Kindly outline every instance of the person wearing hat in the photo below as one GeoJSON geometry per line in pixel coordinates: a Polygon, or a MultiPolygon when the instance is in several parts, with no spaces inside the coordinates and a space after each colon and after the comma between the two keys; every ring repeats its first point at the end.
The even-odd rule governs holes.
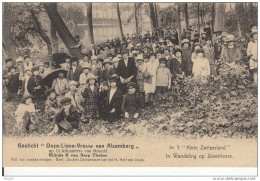
{"type": "Polygon", "coordinates": [[[182,43],[182,57],[186,60],[187,66],[188,66],[186,72],[187,70],[186,74],[187,72],[187,76],[191,76],[192,72],[192,63],[191,59],[192,49],[190,42],[188,39],[184,39],[182,43]]]}
{"type": "Polygon", "coordinates": [[[33,124],[35,123],[34,119],[34,115],[36,111],[35,108],[34,104],[32,102],[32,96],[30,95],[28,95],[23,98],[24,102],[24,103],[19,104],[15,112],[15,118],[16,122],[14,130],[17,130],[18,134],[20,132],[27,133],[31,130],[33,130],[33,124]]]}
{"type": "Polygon", "coordinates": [[[13,60],[10,58],[9,58],[5,60],[5,68],[4,66],[2,73],[3,71],[3,87],[4,85],[3,90],[3,96],[6,96],[7,90],[6,86],[7,84],[8,76],[10,75],[9,73],[9,69],[13,64],[13,60]]]}
{"type": "Polygon", "coordinates": [[[43,98],[44,92],[44,87],[42,83],[42,79],[40,75],[39,74],[39,67],[34,67],[30,70],[32,70],[32,76],[29,78],[28,83],[28,92],[37,99],[41,98],[42,96],[43,98]]]}
{"type": "Polygon", "coordinates": [[[160,94],[162,93],[164,93],[168,90],[166,89],[171,89],[171,74],[169,68],[166,67],[167,63],[167,60],[164,58],[160,58],[159,61],[159,66],[156,73],[156,93],[160,94]]]}
{"type": "Polygon", "coordinates": [[[42,76],[45,76],[49,74],[50,72],[51,74],[52,68],[50,66],[50,62],[46,61],[45,63],[44,61],[44,75],[42,76]]]}
{"type": "Polygon", "coordinates": [[[149,62],[146,63],[143,70],[144,82],[145,99],[145,103],[148,104],[152,104],[154,100],[154,96],[156,88],[156,72],[159,65],[159,62],[157,58],[156,60],[155,53],[151,53],[150,57],[149,62]]]}
{"type": "Polygon", "coordinates": [[[173,78],[179,77],[183,77],[183,76],[187,75],[188,64],[187,63],[186,59],[182,57],[182,50],[180,48],[176,48],[174,51],[175,58],[173,58],[173,60],[169,67],[170,71],[173,76],[173,78]]]}
{"type": "Polygon", "coordinates": [[[24,76],[19,78],[22,82],[23,81],[24,96],[29,95],[28,88],[28,82],[30,78],[32,75],[32,73],[30,69],[26,69],[28,70],[25,70],[25,75],[24,76]]]}
{"type": "Polygon", "coordinates": [[[130,57],[128,57],[128,51],[126,50],[122,50],[123,59],[120,60],[118,66],[117,73],[120,79],[120,83],[121,83],[119,87],[121,88],[123,94],[125,94],[127,91],[127,84],[132,81],[132,82],[136,82],[137,67],[136,69],[136,67],[134,58],[130,57]]]}
{"type": "Polygon", "coordinates": [[[21,62],[23,62],[23,60],[25,61],[24,62],[23,66],[24,70],[28,69],[32,69],[34,66],[34,64],[31,60],[30,56],[26,55],[28,56],[23,57],[25,58],[23,59],[21,56],[20,59],[21,57],[21,62]]]}
{"type": "Polygon", "coordinates": [[[205,76],[210,76],[210,67],[209,62],[207,58],[205,58],[204,53],[204,49],[202,48],[196,50],[197,55],[198,56],[194,59],[192,72],[194,77],[204,76],[207,77],[205,76]]]}
{"type": "Polygon", "coordinates": [[[79,106],[78,105],[76,99],[77,86],[78,84],[77,82],[72,80],[73,81],[69,81],[69,90],[65,95],[64,97],[69,97],[71,100],[72,105],[73,105],[77,108],[79,112],[84,111],[79,109],[81,107],[79,106]]]}
{"type": "MultiPolygon", "coordinates": [[[[96,60],[100,58],[105,59],[107,58],[107,55],[104,49],[105,48],[100,48],[99,53],[97,56],[97,59],[96,60]]],[[[93,60],[92,58],[91,60],[93,60]]]]}
{"type": "Polygon", "coordinates": [[[123,98],[122,104],[121,108],[125,116],[124,116],[126,121],[136,121],[136,120],[139,116],[139,112],[141,107],[141,103],[139,95],[138,96],[137,91],[136,84],[133,82],[129,82],[127,85],[128,92],[123,98]]]}
{"type": "Polygon", "coordinates": [[[137,59],[137,75],[136,77],[137,81],[138,91],[140,94],[140,96],[141,100],[143,106],[145,102],[145,95],[144,86],[144,82],[143,71],[145,66],[144,63],[143,55],[139,54],[141,55],[138,55],[136,59],[137,59]]]}
{"type": "Polygon", "coordinates": [[[258,56],[257,44],[258,42],[258,35],[257,28],[255,25],[252,29],[252,31],[250,35],[252,39],[248,44],[247,51],[247,56],[249,59],[249,66],[250,70],[254,73],[253,74],[254,83],[257,84],[257,74],[258,62],[257,64],[258,56]]]}
{"type": "Polygon", "coordinates": [[[203,48],[204,50],[204,54],[205,58],[209,61],[210,67],[210,74],[215,76],[217,75],[215,61],[215,56],[214,47],[212,46],[212,42],[211,37],[207,37],[206,40],[206,44],[203,48]]]}
{"type": "Polygon", "coordinates": [[[65,77],[64,73],[61,71],[58,72],[58,76],[57,78],[53,80],[52,87],[55,91],[57,95],[59,98],[59,99],[64,96],[67,91],[68,93],[69,87],[68,81],[65,77]]]}
{"type": "Polygon", "coordinates": [[[106,81],[108,81],[110,76],[114,74],[114,72],[112,72],[111,67],[112,63],[109,59],[105,59],[103,63],[104,68],[101,75],[101,82],[106,81]]]}
{"type": "Polygon", "coordinates": [[[80,74],[79,79],[79,84],[82,85],[86,85],[87,83],[87,78],[88,74],[92,73],[90,72],[91,68],[88,64],[83,64],[83,66],[81,68],[82,73],[80,74]]]}
{"type": "Polygon", "coordinates": [[[202,46],[198,43],[200,42],[198,42],[194,43],[194,44],[192,52],[191,60],[193,63],[195,58],[196,60],[197,54],[196,50],[202,48],[202,46]]]}
{"type": "MultiPolygon", "coordinates": [[[[25,67],[24,64],[24,58],[20,56],[16,59],[16,71],[20,73],[21,74],[23,74],[25,69],[30,69],[33,67],[29,66],[31,67],[25,67]]],[[[28,59],[29,58],[25,59],[28,60],[28,59]]]]}
{"type": "Polygon", "coordinates": [[[203,47],[206,43],[206,32],[203,31],[201,34],[200,43],[203,47]]]}
{"type": "Polygon", "coordinates": [[[84,45],[80,40],[80,36],[78,35],[77,34],[74,38],[76,43],[76,45],[69,47],[72,49],[79,49],[80,51],[81,53],[82,51],[82,50],[86,49],[84,45]]]}
{"type": "Polygon", "coordinates": [[[59,103],[57,99],[56,94],[54,89],[48,89],[46,95],[47,93],[47,99],[45,103],[45,107],[44,111],[46,115],[47,113],[47,119],[48,117],[49,121],[53,121],[54,117],[55,117],[59,110],[59,103]]]}
{"type": "MultiPolygon", "coordinates": [[[[43,62],[41,62],[38,64],[39,70],[39,74],[43,79],[44,73],[44,66],[45,66],[43,62]]],[[[27,70],[28,70],[28,69],[27,68],[27,70]]]]}
{"type": "Polygon", "coordinates": [[[228,63],[235,63],[240,61],[242,57],[240,50],[237,46],[236,48],[235,41],[235,39],[233,35],[227,35],[226,40],[227,45],[224,45],[223,49],[221,53],[221,57],[228,63]]]}
{"type": "Polygon", "coordinates": [[[110,87],[107,92],[105,99],[104,106],[104,114],[105,120],[111,123],[115,122],[116,121],[120,118],[121,113],[122,97],[122,93],[120,89],[117,86],[118,81],[116,77],[111,77],[109,81],[110,83],[110,87]]]}
{"type": "Polygon", "coordinates": [[[49,135],[62,133],[66,132],[72,134],[70,133],[76,132],[79,126],[79,123],[81,120],[80,114],[78,113],[77,108],[73,105],[71,103],[71,99],[68,97],[64,97],[60,102],[61,107],[58,113],[55,117],[54,119],[55,124],[52,131],[47,135],[49,135]]]}
{"type": "Polygon", "coordinates": [[[88,122],[90,118],[99,117],[99,89],[95,84],[97,80],[97,78],[96,76],[92,74],[88,74],[87,79],[88,84],[82,94],[82,96],[84,99],[83,106],[85,110],[84,111],[86,119],[83,121],[88,122]]]}
{"type": "Polygon", "coordinates": [[[71,80],[75,81],[78,81],[79,79],[81,68],[79,64],[78,63],[78,59],[75,57],[74,56],[71,60],[71,64],[70,68],[68,72],[67,78],[70,82],[71,80]]]}
{"type": "Polygon", "coordinates": [[[17,94],[20,86],[19,74],[16,70],[16,67],[15,66],[12,66],[8,67],[8,73],[6,79],[7,96],[6,101],[11,101],[17,98],[17,94]]]}

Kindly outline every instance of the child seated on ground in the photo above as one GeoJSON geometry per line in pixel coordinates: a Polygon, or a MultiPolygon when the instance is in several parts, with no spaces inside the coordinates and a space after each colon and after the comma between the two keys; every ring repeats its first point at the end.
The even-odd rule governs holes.
{"type": "Polygon", "coordinates": [[[126,121],[133,121],[135,122],[139,115],[139,109],[141,108],[141,104],[139,95],[136,92],[136,84],[133,82],[129,82],[127,86],[128,90],[128,93],[123,97],[122,108],[121,108],[125,116],[126,121]]]}
{"type": "Polygon", "coordinates": [[[55,91],[54,89],[51,89],[47,90],[47,99],[45,103],[45,112],[47,115],[47,119],[48,117],[49,121],[52,121],[54,117],[55,117],[58,112],[59,108],[58,100],[57,100],[55,91]]]}
{"type": "Polygon", "coordinates": [[[18,132],[23,131],[21,132],[28,133],[28,131],[35,129],[34,128],[34,122],[35,124],[33,117],[35,113],[35,107],[33,103],[32,102],[32,96],[30,95],[28,95],[24,97],[24,104],[19,104],[15,113],[16,120],[16,124],[15,128],[18,129],[18,132]]]}
{"type": "Polygon", "coordinates": [[[171,74],[169,68],[166,67],[167,61],[165,58],[160,58],[159,61],[159,66],[157,70],[156,79],[156,90],[157,94],[165,93],[168,90],[166,89],[171,89],[171,74]]]}

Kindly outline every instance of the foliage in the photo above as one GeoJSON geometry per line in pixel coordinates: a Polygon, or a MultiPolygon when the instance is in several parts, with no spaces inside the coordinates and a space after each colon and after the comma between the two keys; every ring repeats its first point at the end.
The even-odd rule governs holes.
{"type": "MultiPolygon", "coordinates": [[[[32,12],[37,16],[35,17],[39,17],[39,14],[43,11],[42,7],[40,3],[15,3],[13,4],[11,28],[12,38],[14,41],[16,46],[20,49],[27,49],[27,50],[35,44],[37,44],[40,49],[41,49],[44,44],[37,28],[33,19],[31,15],[31,11],[32,12]]],[[[47,30],[42,30],[45,31],[47,30]]]]}

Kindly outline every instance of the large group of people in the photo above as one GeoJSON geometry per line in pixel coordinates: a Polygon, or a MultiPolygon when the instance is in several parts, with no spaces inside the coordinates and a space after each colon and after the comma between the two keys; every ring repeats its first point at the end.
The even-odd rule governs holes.
{"type": "MultiPolygon", "coordinates": [[[[123,40],[116,38],[99,45],[92,45],[88,50],[83,46],[84,42],[81,42],[79,36],[74,37],[78,44],[70,48],[79,49],[83,55],[82,60],[76,57],[66,56],[59,65],[48,62],[32,62],[30,56],[20,57],[16,59],[15,66],[12,59],[6,59],[3,72],[4,84],[4,88],[7,92],[6,101],[13,101],[14,97],[22,96],[24,101],[23,103],[19,105],[15,113],[17,123],[16,127],[26,132],[33,130],[33,126],[35,121],[33,116],[37,109],[37,104],[41,106],[49,121],[53,123],[53,128],[51,134],[77,130],[80,122],[88,124],[90,120],[101,118],[110,123],[112,123],[122,118],[128,121],[135,121],[139,116],[141,109],[147,107],[152,107],[159,96],[172,89],[174,80],[186,76],[201,77],[214,76],[218,75],[216,61],[220,59],[231,64],[239,63],[242,57],[240,48],[236,46],[236,41],[234,35],[226,34],[221,31],[217,31],[212,34],[209,27],[205,27],[204,31],[199,34],[197,30],[190,29],[184,30],[180,37],[175,29],[154,29],[151,34],[148,30],[144,35],[126,35],[123,40]],[[50,80],[52,81],[48,87],[43,80],[51,74],[57,76],[50,80]]],[[[257,28],[255,25],[252,29],[250,42],[248,43],[247,54],[249,62],[249,68],[252,72],[255,83],[257,82],[257,28]]]]}

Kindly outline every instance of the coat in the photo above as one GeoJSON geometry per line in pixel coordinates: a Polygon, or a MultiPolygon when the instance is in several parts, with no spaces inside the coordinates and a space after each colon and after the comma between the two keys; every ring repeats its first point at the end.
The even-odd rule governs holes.
{"type": "Polygon", "coordinates": [[[222,48],[221,57],[228,63],[230,63],[239,62],[241,59],[242,58],[241,53],[239,49],[240,48],[233,47],[235,48],[229,48],[226,46],[224,46],[223,50],[222,48]]]}
{"type": "Polygon", "coordinates": [[[81,69],[79,65],[78,65],[74,71],[73,71],[72,67],[70,68],[67,75],[67,79],[70,80],[79,81],[80,71],[81,69]]]}
{"type": "Polygon", "coordinates": [[[8,77],[7,85],[6,86],[8,90],[9,93],[14,93],[15,95],[18,91],[20,85],[19,74],[20,73],[15,73],[8,77]]]}
{"type": "Polygon", "coordinates": [[[41,97],[42,97],[43,94],[44,96],[44,90],[42,82],[42,78],[38,75],[38,76],[33,75],[29,78],[28,83],[28,87],[27,85],[28,91],[29,93],[34,96],[41,97]],[[39,89],[33,89],[38,86],[40,85],[42,87],[39,89]]]}
{"type": "Polygon", "coordinates": [[[215,60],[215,54],[214,47],[210,47],[206,45],[203,47],[205,54],[205,58],[209,60],[208,61],[210,66],[210,73],[211,75],[215,75],[215,76],[217,75],[216,71],[215,60]]]}
{"type": "Polygon", "coordinates": [[[187,66],[189,66],[187,60],[183,58],[181,58],[182,61],[180,62],[176,59],[178,58],[174,58],[172,62],[172,65],[170,70],[172,73],[172,75],[176,76],[176,74],[181,74],[183,71],[185,75],[187,75],[187,71],[189,67],[187,66]]]}
{"type": "Polygon", "coordinates": [[[71,105],[69,110],[69,114],[67,116],[64,111],[63,109],[60,113],[58,113],[55,118],[56,123],[61,123],[61,122],[66,120],[67,121],[71,124],[72,128],[77,129],[78,129],[80,120],[81,119],[76,107],[72,105],[71,105]]]}
{"type": "Polygon", "coordinates": [[[128,94],[128,93],[123,97],[122,106],[122,110],[123,112],[127,112],[131,114],[132,113],[137,113],[139,110],[141,105],[141,101],[139,100],[141,100],[138,94],[128,94]]]}
{"type": "Polygon", "coordinates": [[[90,87],[91,86],[86,86],[86,87],[82,95],[83,98],[85,99],[83,103],[83,107],[85,108],[85,114],[88,116],[99,115],[98,105],[99,103],[99,89],[96,85],[94,88],[94,89],[93,93],[90,87]]]}
{"type": "MultiPolygon", "coordinates": [[[[136,82],[137,69],[136,66],[134,58],[130,57],[128,59],[128,65],[126,66],[123,59],[119,61],[117,72],[119,77],[123,77],[121,78],[126,79],[132,76],[134,77],[132,78],[131,82],[136,82]]],[[[120,84],[119,86],[121,89],[123,94],[125,94],[127,91],[127,84],[120,84]]]]}
{"type": "Polygon", "coordinates": [[[106,98],[105,101],[105,109],[104,109],[107,114],[111,113],[111,111],[114,107],[115,109],[115,113],[113,114],[117,117],[118,116],[120,116],[121,110],[122,100],[123,96],[122,98],[122,92],[118,87],[117,89],[112,97],[111,101],[109,102],[111,87],[107,92],[106,98]]]}
{"type": "Polygon", "coordinates": [[[150,61],[146,63],[143,70],[145,70],[142,72],[146,72],[147,71],[151,76],[151,84],[146,82],[144,82],[144,90],[146,94],[151,93],[155,93],[156,85],[156,75],[157,69],[159,66],[159,62],[157,58],[156,60],[153,61],[155,62],[150,62],[150,61]]]}

